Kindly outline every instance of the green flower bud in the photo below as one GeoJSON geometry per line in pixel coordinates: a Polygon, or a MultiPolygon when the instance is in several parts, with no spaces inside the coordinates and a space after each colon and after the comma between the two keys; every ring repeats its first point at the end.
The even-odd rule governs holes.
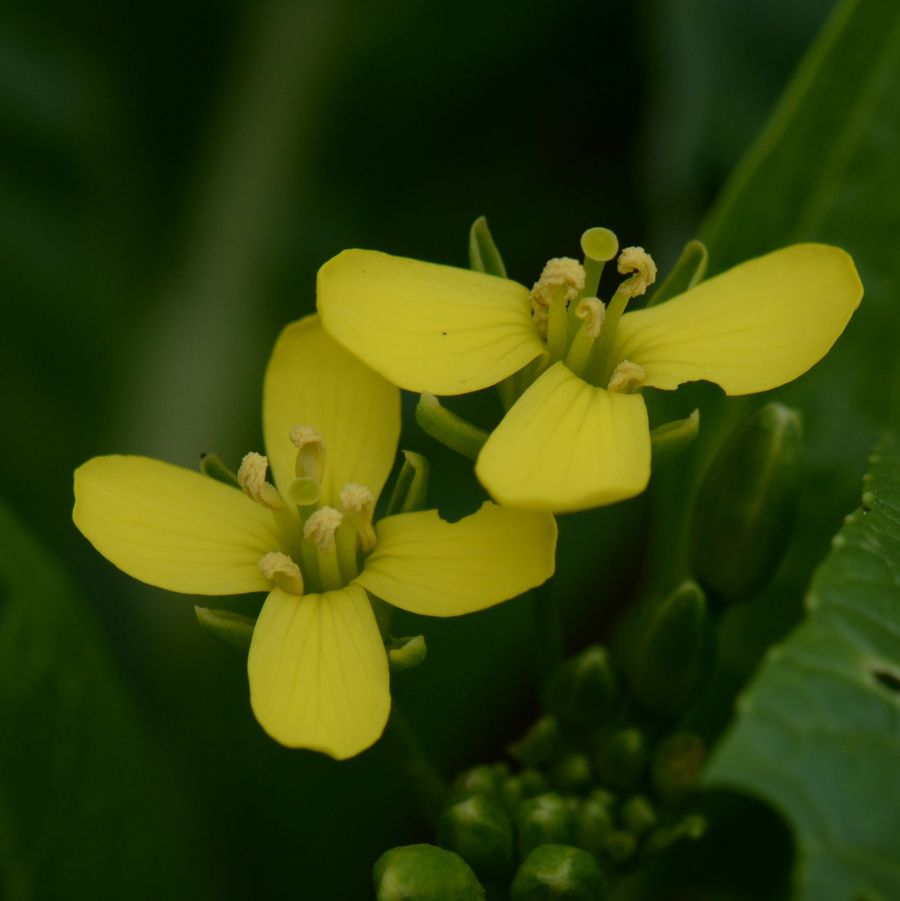
{"type": "Polygon", "coordinates": [[[616,806],[617,798],[615,794],[607,789],[602,787],[597,787],[592,789],[588,796],[588,800],[598,802],[607,809],[607,811],[612,812],[616,806]]]}
{"type": "Polygon", "coordinates": [[[597,725],[605,721],[613,710],[617,695],[617,682],[605,648],[600,645],[592,645],[577,655],[564,662],[555,672],[550,682],[548,698],[550,708],[556,715],[560,723],[566,728],[578,730],[597,725]]]}
{"type": "Polygon", "coordinates": [[[621,865],[634,855],[637,845],[637,841],[633,833],[623,830],[612,830],[604,837],[602,853],[604,858],[614,865],[621,865]]]}
{"type": "Polygon", "coordinates": [[[392,637],[386,646],[389,664],[391,671],[400,671],[413,668],[423,663],[427,655],[427,646],[423,635],[392,637]]]}
{"type": "Polygon", "coordinates": [[[656,824],[657,820],[657,814],[649,800],[644,795],[636,795],[623,802],[620,812],[622,823],[626,829],[639,837],[656,824]]]}
{"type": "Polygon", "coordinates": [[[479,877],[486,879],[503,877],[513,869],[513,831],[509,816],[498,803],[484,795],[472,795],[445,808],[437,823],[437,838],[441,846],[455,852],[467,862],[479,877]]]}
{"type": "Polygon", "coordinates": [[[674,715],[686,708],[699,688],[711,662],[712,630],[704,594],[694,582],[686,581],[668,596],[658,599],[645,608],[634,634],[628,660],[628,675],[632,694],[643,707],[658,714],[674,715]]]}
{"type": "Polygon", "coordinates": [[[699,814],[690,814],[677,823],[655,830],[648,838],[645,845],[646,852],[650,854],[655,853],[669,847],[682,839],[695,841],[701,838],[706,832],[708,825],[706,818],[699,814]]]}
{"type": "Polygon", "coordinates": [[[601,854],[603,850],[603,843],[606,836],[613,828],[613,820],[610,807],[602,801],[592,798],[588,798],[580,806],[576,814],[576,844],[584,850],[597,855],[601,854]]]}
{"type": "Polygon", "coordinates": [[[620,790],[628,790],[636,786],[641,780],[648,758],[647,746],[643,734],[635,728],[627,728],[611,733],[601,744],[595,757],[595,763],[598,774],[603,783],[620,790]]]}
{"type": "Polygon", "coordinates": [[[195,606],[194,610],[198,623],[208,632],[226,644],[240,651],[247,652],[249,649],[255,624],[255,620],[232,611],[227,610],[195,606]]]}
{"type": "Polygon", "coordinates": [[[550,792],[522,801],[517,811],[516,820],[518,835],[518,850],[521,858],[526,857],[531,850],[540,845],[548,843],[559,843],[570,844],[574,841],[576,828],[575,816],[567,803],[560,795],[550,792]]]}
{"type": "Polygon", "coordinates": [[[654,754],[652,769],[653,782],[660,797],[669,802],[676,803],[687,797],[696,785],[706,754],[705,742],[697,735],[685,732],[678,732],[669,736],[659,744],[654,754]]]}
{"type": "Polygon", "coordinates": [[[499,782],[496,771],[489,765],[481,764],[470,768],[459,773],[452,783],[450,795],[450,800],[455,801],[473,795],[485,795],[493,799],[498,797],[499,782]]]}
{"type": "Polygon", "coordinates": [[[538,720],[519,740],[508,747],[508,753],[515,759],[527,766],[537,766],[550,760],[558,753],[561,742],[559,724],[553,716],[545,716],[538,720]]]}
{"type": "Polygon", "coordinates": [[[773,575],[785,553],[799,498],[802,464],[802,440],[801,417],[798,411],[770,402],[743,423],[714,459],[700,487],[693,513],[690,538],[690,560],[697,579],[714,597],[729,604],[745,600],[759,590],[773,575]]]}
{"type": "Polygon", "coordinates": [[[511,901],[547,901],[551,899],[564,899],[568,901],[599,901],[606,896],[606,878],[599,864],[593,855],[583,850],[563,844],[544,844],[532,850],[519,868],[511,885],[510,896],[511,901]]]}
{"type": "Polygon", "coordinates": [[[498,787],[498,796],[505,809],[511,814],[515,813],[523,800],[541,794],[547,790],[547,781],[541,773],[532,769],[527,769],[518,774],[502,779],[498,787]]]}
{"type": "Polygon", "coordinates": [[[372,871],[376,901],[457,901],[479,901],[485,897],[484,890],[474,873],[461,857],[451,851],[425,844],[419,844],[394,848],[384,853],[376,862],[372,871]]]}
{"type": "Polygon", "coordinates": [[[581,795],[586,793],[590,790],[593,780],[593,775],[590,760],[586,754],[579,752],[570,752],[558,758],[554,763],[550,772],[550,779],[555,788],[562,792],[581,795]]]}

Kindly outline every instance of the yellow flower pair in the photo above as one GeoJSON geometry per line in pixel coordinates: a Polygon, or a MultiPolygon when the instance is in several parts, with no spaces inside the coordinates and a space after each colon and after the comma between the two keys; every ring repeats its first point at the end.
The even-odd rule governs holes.
{"type": "Polygon", "coordinates": [[[641,387],[673,389],[685,381],[709,379],[732,395],[764,391],[798,377],[822,357],[844,329],[863,292],[851,258],[837,248],[805,243],[749,261],[658,306],[625,314],[625,304],[653,281],[656,266],[638,247],[623,250],[618,269],[628,276],[606,307],[595,297],[597,265],[592,286],[575,260],[552,260],[532,292],[508,279],[360,250],[344,251],[320,269],[318,285],[319,314],[288,326],[276,344],[265,379],[263,423],[268,458],[248,453],[238,474],[239,489],[178,467],[140,457],[96,457],[76,471],[74,520],[94,546],[123,572],[172,591],[216,595],[268,591],[254,630],[248,661],[252,707],[260,723],[278,742],[346,758],[370,746],[383,731],[390,709],[387,654],[368,594],[415,613],[446,617],[481,610],[540,584],[553,574],[556,528],[552,514],[611,503],[643,492],[650,475],[650,434],[641,387]],[[473,391],[505,381],[508,412],[480,451],[475,473],[495,500],[460,522],[448,525],[432,511],[399,514],[373,523],[373,509],[394,461],[400,429],[399,387],[443,396],[473,391]]]}
{"type": "Polygon", "coordinates": [[[552,576],[557,528],[551,515],[501,508],[487,501],[478,512],[450,525],[432,510],[394,515],[372,524],[372,510],[393,465],[400,432],[400,391],[354,358],[325,334],[314,316],[288,326],[277,341],[265,378],[263,424],[268,458],[248,453],[238,474],[240,489],[204,475],[140,456],[95,457],[76,471],[74,522],[101,554],[131,576],[170,591],[212,595],[269,592],[253,632],[248,664],[252,708],[263,728],[283,745],[316,749],[340,759],[355,755],[379,739],[390,711],[388,661],[368,592],[400,608],[425,615],[452,616],[476,611],[518,595],[552,576]],[[270,466],[275,485],[265,481],[270,466]]]}

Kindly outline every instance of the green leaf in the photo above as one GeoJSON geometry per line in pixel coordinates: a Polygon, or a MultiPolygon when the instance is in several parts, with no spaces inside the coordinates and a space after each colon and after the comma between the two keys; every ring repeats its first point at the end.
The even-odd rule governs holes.
{"type": "Polygon", "coordinates": [[[96,899],[198,898],[190,868],[183,813],[172,785],[167,780],[89,620],[86,605],[75,597],[67,579],[52,559],[0,505],[0,648],[0,896],[16,901],[68,899],[75,896],[96,899]]]}
{"type": "Polygon", "coordinates": [[[863,495],[863,506],[849,517],[834,540],[831,554],[815,575],[807,600],[808,617],[785,641],[770,652],[759,673],[739,702],[737,719],[720,744],[705,776],[708,784],[731,786],[764,797],[784,814],[794,829],[797,852],[795,879],[798,898],[895,898],[900,876],[897,812],[900,808],[900,784],[896,777],[900,751],[900,443],[886,438],[872,460],[863,495]]]}

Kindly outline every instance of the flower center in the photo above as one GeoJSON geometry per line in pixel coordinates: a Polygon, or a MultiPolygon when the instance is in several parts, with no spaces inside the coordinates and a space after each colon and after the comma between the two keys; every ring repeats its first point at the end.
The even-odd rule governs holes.
{"type": "Polygon", "coordinates": [[[618,240],[612,231],[602,228],[591,228],[582,236],[583,264],[567,257],[549,260],[531,293],[532,317],[539,333],[546,339],[549,364],[561,359],[576,374],[592,384],[618,391],[633,392],[644,383],[644,371],[631,362],[612,359],[612,352],[619,323],[630,299],[643,294],[655,280],[657,271],[652,257],[639,247],[626,247],[619,253],[618,240]],[[607,305],[596,296],[604,265],[618,255],[617,272],[626,276],[607,305]]]}
{"type": "Polygon", "coordinates": [[[296,425],[288,436],[297,449],[295,467],[296,479],[281,493],[267,480],[268,458],[253,451],[245,455],[237,475],[239,486],[252,499],[271,511],[287,541],[288,548],[264,554],[259,563],[261,574],[284,590],[301,596],[305,590],[318,592],[341,588],[358,576],[363,558],[375,548],[376,536],[373,521],[375,498],[370,488],[350,482],[339,493],[341,509],[320,503],[321,490],[327,464],[326,446],[318,430],[306,425],[296,425]]]}

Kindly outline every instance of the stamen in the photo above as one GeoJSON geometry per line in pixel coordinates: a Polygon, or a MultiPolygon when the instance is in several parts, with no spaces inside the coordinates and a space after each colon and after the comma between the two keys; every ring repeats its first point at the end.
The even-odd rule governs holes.
{"type": "Polygon", "coordinates": [[[631,297],[643,295],[648,287],[655,282],[657,274],[657,268],[651,256],[642,247],[628,247],[623,249],[618,258],[618,273],[623,274],[634,273],[618,290],[626,293],[631,297]]]}
{"type": "Polygon", "coordinates": [[[585,272],[583,266],[576,260],[569,258],[553,258],[546,264],[539,279],[532,288],[531,295],[532,315],[538,332],[546,338],[551,360],[563,359],[567,346],[567,308],[570,302],[578,296],[585,283],[585,272]]]}
{"type": "Polygon", "coordinates": [[[324,441],[316,429],[307,425],[295,425],[290,431],[290,439],[298,450],[295,466],[295,474],[301,478],[309,478],[321,483],[323,479],[326,459],[326,449],[324,441]]]}
{"type": "Polygon", "coordinates": [[[302,573],[298,565],[286,554],[279,552],[270,552],[263,556],[259,563],[259,570],[265,578],[271,581],[278,587],[292,594],[302,595],[304,591],[304,583],[302,573]]]}
{"type": "Polygon", "coordinates": [[[624,359],[615,368],[609,381],[608,390],[617,393],[632,393],[646,382],[646,372],[640,365],[624,359]]]}
{"type": "Polygon", "coordinates": [[[284,508],[284,502],[275,488],[265,480],[268,467],[268,460],[266,456],[253,452],[244,455],[237,474],[238,483],[245,494],[258,503],[273,510],[280,510],[284,508]]]}
{"type": "Polygon", "coordinates": [[[331,507],[325,506],[311,514],[304,526],[304,537],[315,545],[318,551],[322,553],[333,551],[335,546],[335,534],[343,519],[343,514],[331,507]]]}
{"type": "Polygon", "coordinates": [[[606,306],[596,297],[588,297],[578,301],[575,314],[577,318],[583,321],[585,334],[593,341],[599,335],[606,312],[606,306]]]}
{"type": "Polygon", "coordinates": [[[372,522],[374,510],[374,498],[372,493],[367,487],[349,482],[340,492],[340,499],[348,522],[354,527],[358,534],[361,548],[364,553],[369,553],[374,548],[376,541],[376,536],[372,522]]]}

